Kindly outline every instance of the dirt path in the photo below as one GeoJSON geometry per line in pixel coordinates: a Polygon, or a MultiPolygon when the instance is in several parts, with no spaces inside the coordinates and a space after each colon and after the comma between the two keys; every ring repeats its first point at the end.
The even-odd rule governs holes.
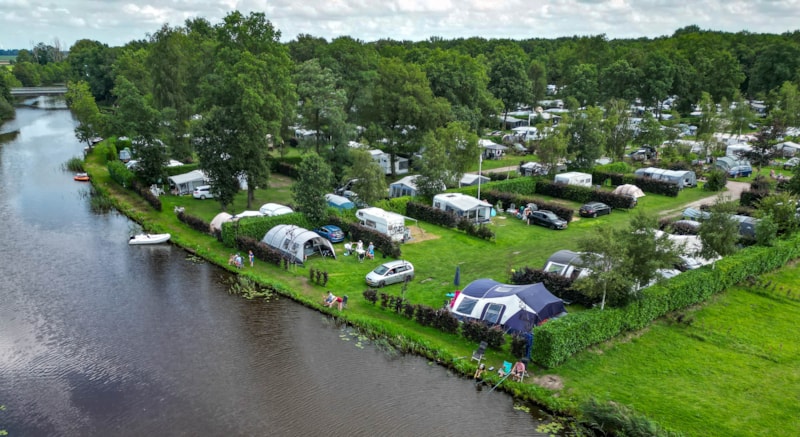
{"type": "Polygon", "coordinates": [[[750,186],[750,184],[746,182],[728,181],[726,184],[726,191],[712,195],[684,205],[676,209],[668,210],[660,212],[659,215],[665,216],[679,214],[687,208],[691,207],[697,209],[699,209],[703,204],[712,205],[716,202],[717,197],[721,194],[723,199],[731,201],[739,200],[742,192],[748,190],[750,186]]]}

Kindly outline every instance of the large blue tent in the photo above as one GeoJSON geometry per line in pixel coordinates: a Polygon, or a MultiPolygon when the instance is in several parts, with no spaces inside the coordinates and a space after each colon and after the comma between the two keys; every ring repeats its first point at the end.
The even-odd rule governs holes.
{"type": "Polygon", "coordinates": [[[470,283],[453,298],[449,308],[454,315],[462,319],[469,319],[482,320],[488,323],[502,325],[507,332],[525,332],[530,331],[532,327],[546,320],[560,315],[566,312],[563,301],[548,291],[542,283],[519,285],[503,284],[493,280],[484,278],[476,280],[470,283]]]}

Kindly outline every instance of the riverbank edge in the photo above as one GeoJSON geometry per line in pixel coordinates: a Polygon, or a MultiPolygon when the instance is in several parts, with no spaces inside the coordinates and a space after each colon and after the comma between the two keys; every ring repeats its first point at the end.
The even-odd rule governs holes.
{"type": "MultiPolygon", "coordinates": [[[[382,339],[399,351],[423,357],[464,378],[472,378],[475,370],[470,358],[449,353],[445,347],[446,340],[439,347],[411,331],[385,320],[380,324],[368,317],[327,308],[316,301],[296,291],[287,283],[271,278],[266,278],[255,272],[237,270],[229,265],[227,252],[217,253],[210,248],[194,247],[174,232],[174,228],[167,229],[158,219],[150,219],[141,209],[158,213],[140,197],[120,186],[109,177],[107,169],[100,164],[90,163],[88,155],[85,161],[85,170],[90,176],[91,184],[97,192],[109,199],[116,210],[141,226],[144,230],[154,233],[172,233],[170,242],[181,248],[191,255],[199,257],[231,273],[244,276],[269,290],[332,318],[335,323],[343,323],[353,327],[374,339],[382,339]]],[[[577,404],[560,396],[556,393],[532,383],[520,383],[502,378],[492,372],[488,372],[482,380],[487,384],[510,395],[515,399],[531,403],[563,422],[577,421],[577,404]]],[[[183,231],[196,232],[181,223],[183,231]]],[[[211,235],[206,238],[216,241],[211,235]]],[[[442,337],[448,334],[439,333],[442,337]]]]}

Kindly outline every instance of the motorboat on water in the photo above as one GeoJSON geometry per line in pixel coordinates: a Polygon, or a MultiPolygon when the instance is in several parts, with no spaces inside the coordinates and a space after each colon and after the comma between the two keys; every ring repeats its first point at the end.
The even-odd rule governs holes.
{"type": "Polygon", "coordinates": [[[77,181],[90,181],[90,178],[88,174],[86,173],[78,173],[74,176],[74,180],[77,181]]]}
{"type": "Polygon", "coordinates": [[[129,245],[138,245],[155,244],[166,243],[170,238],[171,236],[168,232],[163,234],[138,234],[130,237],[129,241],[129,245]]]}

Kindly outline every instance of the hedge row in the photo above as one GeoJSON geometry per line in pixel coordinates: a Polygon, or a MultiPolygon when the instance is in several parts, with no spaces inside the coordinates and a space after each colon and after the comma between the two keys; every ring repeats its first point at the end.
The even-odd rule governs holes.
{"type": "Polygon", "coordinates": [[[390,237],[371,228],[363,226],[356,222],[348,220],[348,218],[355,218],[350,216],[345,217],[331,214],[328,218],[328,223],[340,227],[347,238],[352,241],[372,242],[376,250],[382,253],[384,258],[389,257],[398,259],[402,256],[400,245],[396,242],[392,241],[390,237]]]}
{"type": "Polygon", "coordinates": [[[187,214],[182,209],[177,212],[177,218],[182,222],[188,225],[193,229],[202,233],[208,234],[210,231],[210,224],[198,217],[187,214]]]}
{"type": "Polygon", "coordinates": [[[591,346],[615,337],[624,332],[641,329],[649,325],[655,319],[673,311],[680,310],[707,300],[711,295],[721,292],[751,276],[757,276],[785,265],[790,260],[800,257],[800,235],[789,239],[777,241],[772,247],[754,246],[743,249],[733,255],[717,261],[714,268],[708,266],[683,273],[661,284],[657,284],[643,290],[641,298],[621,308],[594,309],[572,314],[546,323],[535,329],[533,360],[545,367],[553,367],[563,362],[570,356],[591,346]]]}
{"type": "Polygon", "coordinates": [[[626,209],[634,206],[634,202],[631,196],[615,194],[613,192],[586,187],[552,182],[548,181],[540,181],[536,186],[536,193],[542,195],[565,199],[583,203],[590,201],[597,201],[605,203],[615,209],[626,209]]]}
{"type": "MultiPolygon", "coordinates": [[[[491,191],[495,191],[518,194],[518,195],[529,196],[535,194],[536,185],[539,178],[531,177],[521,177],[504,180],[494,181],[481,185],[481,198],[484,198],[484,192],[491,191]]],[[[470,195],[474,197],[478,197],[478,187],[474,185],[451,190],[448,191],[457,192],[470,195]]]]}
{"type": "Polygon", "coordinates": [[[406,204],[406,212],[408,216],[425,222],[447,228],[453,228],[457,227],[459,219],[455,214],[445,211],[441,209],[411,201],[406,204]]]}
{"type": "Polygon", "coordinates": [[[616,186],[626,184],[632,184],[637,186],[645,192],[656,194],[660,194],[672,197],[676,197],[680,191],[680,187],[676,184],[666,181],[657,180],[652,178],[638,176],[631,174],[625,174],[597,171],[592,172],[593,183],[597,185],[604,185],[607,181],[616,186]]]}
{"type": "Polygon", "coordinates": [[[568,222],[572,220],[575,212],[573,209],[554,203],[544,201],[527,196],[523,196],[513,193],[501,192],[492,190],[485,193],[484,197],[489,203],[496,204],[500,201],[505,208],[513,204],[517,207],[529,203],[533,203],[537,205],[538,209],[549,210],[556,214],[560,218],[568,222]]]}
{"type": "Polygon", "coordinates": [[[127,188],[127,187],[131,186],[131,182],[135,179],[135,174],[129,169],[120,160],[108,161],[107,168],[110,176],[112,180],[113,180],[123,187],[127,188]]]}
{"type": "Polygon", "coordinates": [[[256,258],[269,264],[280,266],[282,262],[285,258],[282,252],[269,246],[257,239],[246,236],[237,236],[235,239],[235,247],[244,252],[252,251],[256,258]]]}
{"type": "Polygon", "coordinates": [[[162,211],[162,204],[159,198],[150,190],[149,186],[145,186],[137,179],[133,179],[131,182],[131,189],[140,195],[146,201],[157,211],[162,211]]]}
{"type": "Polygon", "coordinates": [[[402,297],[390,295],[383,292],[379,293],[374,289],[368,289],[363,292],[364,299],[374,305],[379,299],[382,308],[391,310],[409,319],[415,320],[420,325],[436,328],[445,333],[454,334],[458,333],[460,327],[460,333],[464,338],[478,343],[486,340],[488,347],[496,349],[502,347],[506,340],[504,330],[498,325],[490,326],[482,321],[474,320],[468,320],[462,323],[446,308],[437,309],[419,304],[414,305],[404,301],[402,297]]]}
{"type": "Polygon", "coordinates": [[[294,225],[308,229],[310,228],[310,223],[304,214],[297,212],[271,217],[247,217],[234,221],[229,221],[222,224],[221,240],[226,246],[235,247],[236,238],[240,236],[244,236],[252,238],[258,241],[262,240],[266,233],[275,226],[282,224],[294,225]]]}

